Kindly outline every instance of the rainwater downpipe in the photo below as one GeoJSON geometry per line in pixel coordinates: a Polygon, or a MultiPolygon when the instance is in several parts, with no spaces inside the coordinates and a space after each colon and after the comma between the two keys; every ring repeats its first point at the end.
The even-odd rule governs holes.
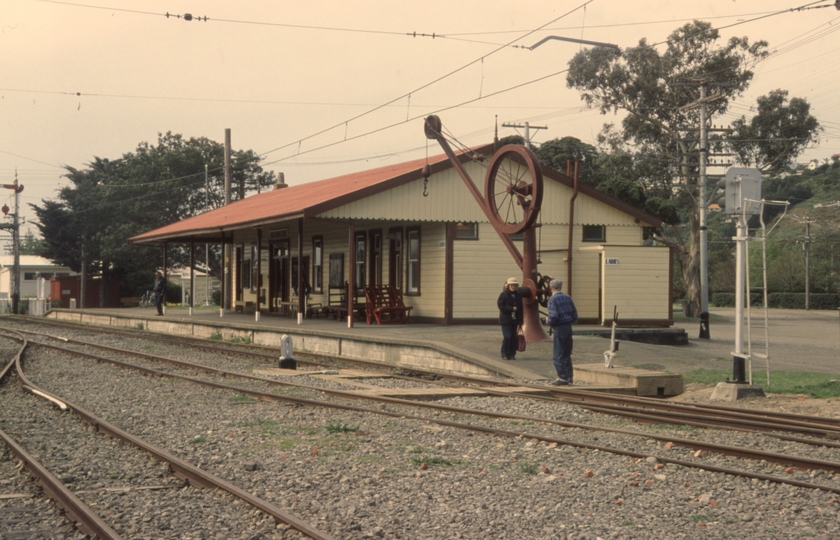
{"type": "MultiPolygon", "coordinates": [[[[578,191],[579,162],[575,161],[574,167],[573,188],[573,193],[570,200],[569,219],[568,245],[567,262],[567,281],[566,294],[572,297],[572,268],[573,258],[572,254],[573,250],[574,228],[575,223],[574,218],[574,206],[578,191]]],[[[571,176],[571,160],[567,161],[567,176],[571,176]]]]}

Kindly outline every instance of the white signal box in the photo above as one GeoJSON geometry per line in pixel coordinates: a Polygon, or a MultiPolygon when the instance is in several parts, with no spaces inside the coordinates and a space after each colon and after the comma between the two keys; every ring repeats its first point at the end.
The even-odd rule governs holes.
{"type": "Polygon", "coordinates": [[[744,214],[751,215],[760,213],[761,190],[762,176],[759,170],[755,168],[731,167],[727,170],[724,181],[725,186],[725,211],[727,215],[738,214],[744,214]]]}

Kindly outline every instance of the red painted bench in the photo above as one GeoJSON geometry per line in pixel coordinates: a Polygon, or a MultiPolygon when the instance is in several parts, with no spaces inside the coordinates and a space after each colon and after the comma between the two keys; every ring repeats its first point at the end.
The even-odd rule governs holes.
{"type": "Polygon", "coordinates": [[[401,292],[392,286],[366,286],[365,291],[366,302],[365,307],[366,319],[368,324],[372,324],[374,320],[379,324],[392,323],[408,323],[412,306],[406,306],[403,302],[401,292]]]}

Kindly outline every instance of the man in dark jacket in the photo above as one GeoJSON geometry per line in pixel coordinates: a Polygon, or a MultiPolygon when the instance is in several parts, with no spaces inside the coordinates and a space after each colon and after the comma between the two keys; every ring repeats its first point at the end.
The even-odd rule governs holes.
{"type": "Polygon", "coordinates": [[[563,282],[555,279],[550,281],[550,287],[552,294],[548,301],[548,311],[547,324],[551,326],[554,338],[553,357],[553,363],[558,376],[557,380],[550,384],[554,385],[568,385],[573,383],[573,370],[571,357],[573,341],[572,336],[572,323],[576,321],[578,316],[574,303],[571,297],[561,292],[563,282]]]}
{"type": "Polygon", "coordinates": [[[499,310],[499,323],[501,326],[503,337],[501,349],[501,357],[505,360],[515,360],[517,348],[517,335],[519,327],[522,325],[523,307],[522,295],[519,292],[519,284],[517,278],[511,277],[506,281],[503,289],[497,301],[497,305],[499,310]]]}
{"type": "Polygon", "coordinates": [[[155,303],[157,310],[157,316],[163,316],[163,302],[165,291],[166,285],[166,281],[164,278],[162,273],[159,270],[156,274],[153,290],[155,297],[155,303]]]}

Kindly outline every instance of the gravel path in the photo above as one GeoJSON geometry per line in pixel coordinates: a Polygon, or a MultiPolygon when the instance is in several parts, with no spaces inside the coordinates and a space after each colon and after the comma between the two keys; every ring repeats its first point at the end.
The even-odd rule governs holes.
{"type": "MultiPolygon", "coordinates": [[[[53,353],[34,352],[26,357],[34,381],[128,430],[290,511],[341,539],[384,538],[421,539],[482,538],[834,538],[840,535],[839,497],[831,493],[713,473],[658,462],[654,457],[640,459],[517,438],[487,436],[412,419],[254,400],[229,391],[212,390],[172,379],[142,376],[119,368],[78,360],[68,361],[53,353]]],[[[640,453],[688,459],[694,455],[650,438],[591,432],[512,420],[488,421],[429,411],[430,416],[584,441],[605,446],[630,445],[640,453]]],[[[596,421],[616,427],[641,430],[645,427],[561,405],[501,398],[451,398],[453,404],[521,414],[546,415],[571,421],[596,421]]],[[[776,464],[753,462],[748,465],[768,474],[794,476],[840,487],[840,480],[828,472],[786,471],[776,464]]],[[[770,439],[756,435],[697,430],[694,435],[724,443],[768,447],[770,439]]],[[[260,365],[231,357],[212,359],[202,351],[202,362],[225,362],[229,369],[252,369],[260,365]]],[[[695,458],[723,466],[748,466],[742,461],[712,454],[695,458]]],[[[300,533],[271,528],[260,531],[264,538],[298,538],[300,533]]],[[[838,451],[812,447],[809,452],[840,462],[838,451]]],[[[688,431],[657,426],[653,432],[688,438],[688,431]]],[[[410,415],[409,407],[356,403],[410,415]]],[[[243,532],[226,538],[255,538],[254,533],[243,532]]],[[[775,443],[778,450],[797,450],[788,443],[775,443]]],[[[178,358],[185,359],[191,355],[178,347],[178,358]]],[[[125,344],[126,339],[110,335],[110,339],[125,344]]]]}

